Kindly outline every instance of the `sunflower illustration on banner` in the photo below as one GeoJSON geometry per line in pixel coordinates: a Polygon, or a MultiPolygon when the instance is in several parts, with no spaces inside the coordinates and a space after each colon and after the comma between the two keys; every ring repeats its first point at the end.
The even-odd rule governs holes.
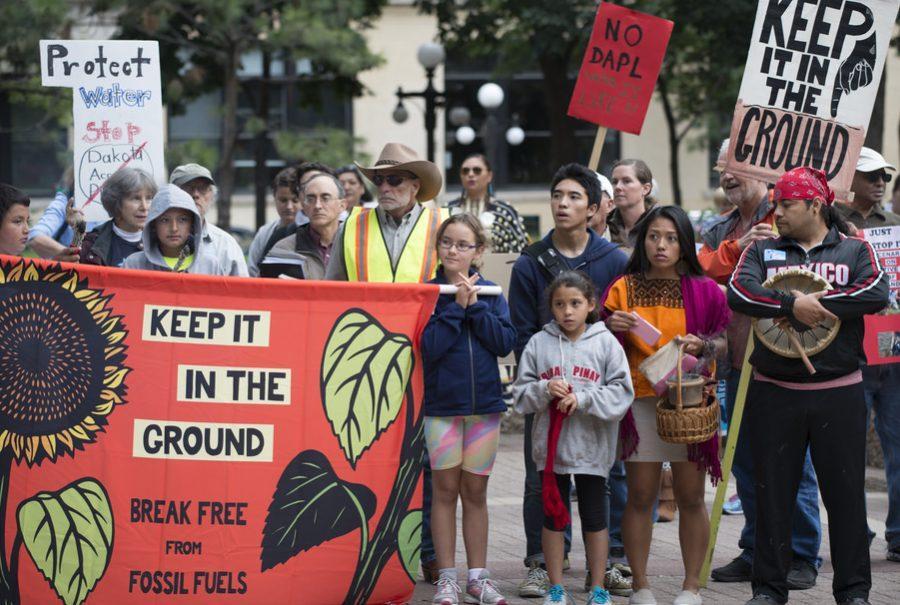
{"type": "MultiPolygon", "coordinates": [[[[21,261],[0,263],[0,456],[0,517],[5,523],[11,470],[14,462],[36,469],[73,455],[101,439],[110,414],[126,401],[126,333],[122,316],[114,314],[111,304],[113,296],[89,287],[76,271],[21,261]]],[[[20,502],[15,513],[17,530],[10,550],[7,531],[0,535],[0,604],[20,603],[18,579],[22,548],[65,605],[80,605],[104,575],[113,552],[114,525],[109,496],[99,480],[85,476],[53,491],[41,491],[20,502]]]]}

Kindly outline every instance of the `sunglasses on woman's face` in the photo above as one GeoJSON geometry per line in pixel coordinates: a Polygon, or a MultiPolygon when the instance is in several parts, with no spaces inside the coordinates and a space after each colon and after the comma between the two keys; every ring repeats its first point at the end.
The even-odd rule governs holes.
{"type": "Polygon", "coordinates": [[[464,167],[460,170],[462,175],[467,175],[471,173],[477,176],[481,175],[483,171],[482,167],[478,166],[474,167],[464,167]]]}
{"type": "Polygon", "coordinates": [[[883,182],[888,183],[892,181],[892,176],[883,170],[877,171],[864,173],[866,179],[871,183],[876,183],[880,180],[883,180],[883,182]]]}
{"type": "Polygon", "coordinates": [[[376,174],[371,179],[373,183],[376,187],[380,187],[385,182],[392,187],[396,187],[402,184],[407,177],[395,174],[384,175],[376,174]]]}

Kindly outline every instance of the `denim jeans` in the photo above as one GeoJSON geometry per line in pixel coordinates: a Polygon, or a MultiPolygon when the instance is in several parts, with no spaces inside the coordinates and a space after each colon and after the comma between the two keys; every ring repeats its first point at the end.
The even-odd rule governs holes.
{"type": "MultiPolygon", "coordinates": [[[[818,555],[821,539],[821,526],[819,517],[818,486],[809,451],[807,451],[792,521],[792,549],[795,556],[812,564],[818,568],[821,564],[821,559],[818,555]]],[[[746,416],[742,421],[742,429],[737,444],[732,469],[743,510],[745,522],[738,545],[742,550],[741,558],[752,563],[755,540],[756,522],[756,510],[753,461],[745,429],[748,425],[746,416]]],[[[732,368],[727,384],[727,414],[730,423],[735,405],[740,371],[732,368]]]]}
{"type": "Polygon", "coordinates": [[[875,413],[874,425],[884,454],[885,472],[889,497],[885,538],[891,550],[900,548],[900,363],[894,363],[863,368],[864,391],[868,414],[875,413]]]}
{"type": "MultiPolygon", "coordinates": [[[[525,565],[536,563],[544,564],[541,535],[544,522],[544,514],[541,496],[542,488],[541,477],[532,458],[532,430],[534,414],[525,414],[525,420],[523,453],[525,466],[525,481],[523,503],[523,521],[526,539],[526,556],[524,560],[525,565]]],[[[565,552],[567,556],[571,546],[571,524],[566,527],[565,534],[565,552]]]]}
{"type": "Polygon", "coordinates": [[[607,483],[609,496],[609,503],[608,507],[609,515],[608,523],[609,533],[609,548],[623,548],[621,526],[621,522],[627,498],[627,488],[624,465],[623,461],[617,461],[610,470],[607,483]]]}

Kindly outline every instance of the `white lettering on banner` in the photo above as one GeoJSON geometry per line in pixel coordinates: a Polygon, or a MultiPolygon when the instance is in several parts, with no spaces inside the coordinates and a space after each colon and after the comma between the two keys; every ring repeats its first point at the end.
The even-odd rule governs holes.
{"type": "Polygon", "coordinates": [[[126,166],[147,171],[159,185],[165,184],[167,176],[163,159],[163,116],[161,96],[159,50],[157,41],[65,40],[41,40],[42,85],[72,87],[74,138],[73,163],[75,170],[75,203],[89,221],[101,221],[108,217],[100,202],[100,193],[107,179],[118,170],[126,166]]]}
{"type": "Polygon", "coordinates": [[[189,422],[165,420],[135,419],[133,437],[133,457],[140,458],[176,459],[202,461],[271,462],[273,458],[274,444],[274,424],[248,424],[189,422]]]}
{"type": "Polygon", "coordinates": [[[729,172],[772,183],[783,173],[798,166],[810,166],[823,170],[840,199],[847,198],[857,159],[865,137],[890,41],[900,0],[873,0],[865,3],[853,0],[759,0],[747,61],[734,114],[726,163],[729,172]]]}
{"type": "Polygon", "coordinates": [[[271,316],[270,311],[253,311],[148,305],[144,306],[142,338],[146,341],[205,344],[214,345],[268,347],[271,316]]]}
{"type": "Polygon", "coordinates": [[[286,368],[260,368],[184,365],[179,364],[177,374],[177,400],[185,402],[196,402],[254,404],[291,405],[291,370],[286,368]]]}

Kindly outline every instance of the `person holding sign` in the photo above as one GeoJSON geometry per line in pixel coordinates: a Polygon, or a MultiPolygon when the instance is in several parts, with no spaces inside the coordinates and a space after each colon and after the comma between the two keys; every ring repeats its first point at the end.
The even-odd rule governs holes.
{"type": "MultiPolygon", "coordinates": [[[[697,255],[706,275],[722,284],[727,284],[743,251],[755,241],[775,238],[774,216],[768,188],[765,182],[734,174],[724,167],[730,140],[726,138],[721,145],[715,169],[719,172],[722,189],[735,208],[704,230],[701,237],[703,244],[697,255]]],[[[791,570],[788,575],[788,586],[792,591],[815,587],[820,561],[818,554],[821,542],[818,489],[811,459],[807,456],[794,509],[791,540],[793,555],[791,570]]],[[[743,509],[744,523],[738,544],[742,553],[728,563],[712,570],[711,577],[716,582],[751,582],[756,520],[753,472],[754,462],[747,437],[738,438],[732,468],[738,493],[743,509]]],[[[732,418],[751,325],[750,317],[734,312],[727,331],[730,365],[726,393],[726,411],[728,418],[732,418]]],[[[745,419],[750,410],[744,410],[745,419]]]]}
{"type": "MultiPolygon", "coordinates": [[[[885,538],[888,544],[887,560],[900,562],[900,363],[889,363],[864,367],[862,371],[867,410],[875,413],[875,428],[883,450],[889,499],[885,538]]],[[[859,229],[900,226],[900,216],[882,209],[881,204],[885,196],[887,187],[893,176],[888,171],[896,172],[896,168],[885,160],[881,154],[864,146],[857,164],[852,187],[854,198],[849,205],[839,204],[835,206],[844,219],[859,229]]]]}
{"type": "Polygon", "coordinates": [[[132,254],[141,250],[142,243],[142,230],[147,219],[151,201],[157,191],[157,186],[151,175],[141,169],[126,167],[117,171],[105,182],[101,195],[101,202],[105,210],[112,218],[84,236],[79,259],[81,263],[120,267],[125,259],[132,254]]]}
{"type": "Polygon", "coordinates": [[[202,238],[206,247],[216,256],[219,265],[226,268],[226,275],[248,277],[249,273],[243,251],[233,236],[217,226],[205,220],[205,215],[216,198],[218,191],[210,171],[206,168],[197,164],[192,163],[175,167],[170,176],[170,183],[180,187],[192,197],[202,218],[202,238]]]}
{"type": "Polygon", "coordinates": [[[755,370],[747,394],[748,411],[746,431],[753,454],[757,513],[751,605],[788,602],[787,578],[792,559],[790,512],[794,506],[806,452],[809,448],[830,522],[831,554],[834,570],[833,591],[837,604],[866,604],[871,586],[865,495],[866,412],[861,367],[863,360],[863,316],[883,309],[888,301],[888,283],[870,244],[862,240],[844,237],[846,226],[833,207],[834,195],[823,172],[802,166],[783,174],[774,187],[775,218],[781,237],[756,241],[745,249],[728,287],[728,301],[733,310],[758,318],[786,318],[796,330],[803,331],[829,318],[842,320],[835,338],[824,350],[808,358],[814,374],[801,359],[784,357],[772,351],[756,338],[750,362],[755,370]],[[828,282],[833,289],[804,294],[796,290],[790,293],[763,286],[769,276],[791,268],[812,270],[828,282]]]}
{"type": "Polygon", "coordinates": [[[623,276],[614,282],[603,301],[607,326],[623,340],[635,389],[635,400],[620,428],[621,455],[625,461],[628,498],[622,523],[625,551],[632,569],[634,593],[629,601],[633,605],[655,605],[656,601],[649,583],[647,567],[652,537],[652,513],[658,492],[663,461],[671,462],[680,527],[679,532],[685,575],[681,592],[674,601],[674,605],[698,605],[702,603],[699,577],[709,536],[709,521],[704,501],[704,483],[708,471],[713,478],[722,478],[718,460],[718,431],[706,442],[689,446],[664,442],[658,435],[656,408],[659,398],[652,384],[639,369],[642,362],[674,339],[684,344],[684,352],[704,359],[709,374],[713,372],[717,350],[724,349],[725,332],[730,316],[724,295],[716,283],[705,276],[696,256],[693,228],[686,213],[674,205],[653,208],[638,224],[635,249],[623,276]],[[662,335],[651,344],[637,332],[639,321],[633,312],[654,326],[662,335]]]}

